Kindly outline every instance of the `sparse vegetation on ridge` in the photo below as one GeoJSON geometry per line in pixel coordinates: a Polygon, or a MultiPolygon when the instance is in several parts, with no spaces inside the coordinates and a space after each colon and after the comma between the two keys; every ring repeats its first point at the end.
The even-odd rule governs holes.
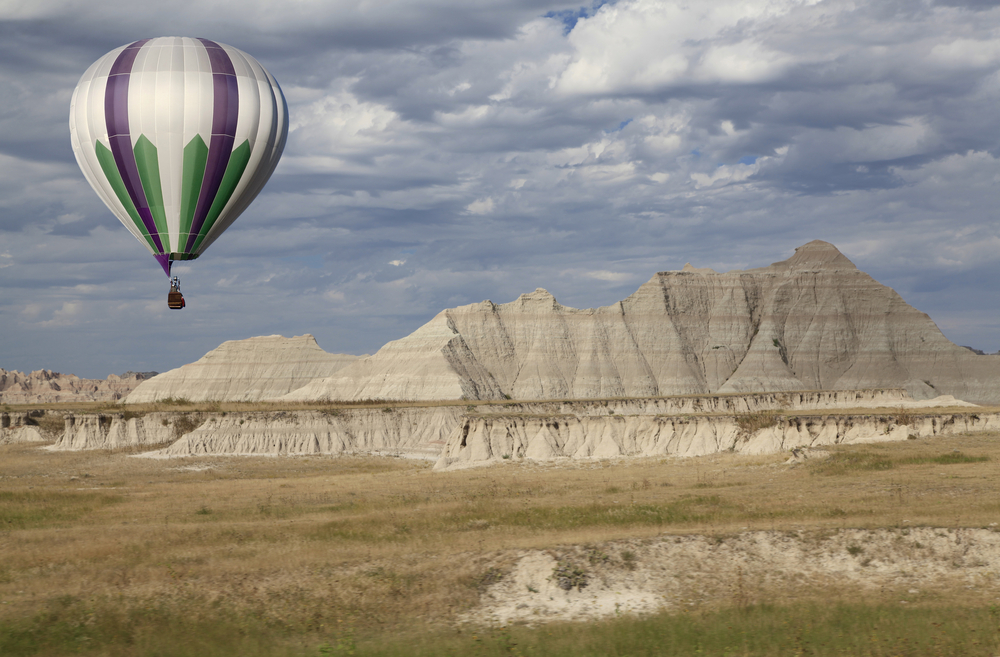
{"type": "Polygon", "coordinates": [[[780,416],[777,411],[762,411],[739,414],[735,416],[735,423],[744,431],[751,434],[766,428],[777,426],[780,416]]]}

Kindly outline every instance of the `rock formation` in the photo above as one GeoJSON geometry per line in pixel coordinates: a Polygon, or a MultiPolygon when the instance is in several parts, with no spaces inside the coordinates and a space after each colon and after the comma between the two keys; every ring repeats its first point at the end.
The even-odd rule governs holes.
{"type": "Polygon", "coordinates": [[[1000,428],[1000,415],[948,397],[916,403],[901,389],[861,391],[784,392],[579,401],[519,402],[410,406],[383,406],[247,412],[176,412],[80,414],[65,416],[63,433],[49,449],[66,450],[160,447],[143,455],[156,458],[216,455],[309,455],[378,454],[437,460],[438,469],[497,463],[508,460],[595,459],[634,456],[698,456],[727,450],[756,454],[837,443],[894,440],[1000,428]],[[927,412],[933,406],[944,407],[938,412],[927,412]]]}
{"type": "Polygon", "coordinates": [[[435,469],[485,465],[508,460],[601,459],[624,457],[676,456],[687,457],[730,451],[745,454],[771,454],[798,448],[850,443],[865,443],[905,440],[912,436],[921,438],[1000,430],[1000,414],[978,412],[908,415],[904,413],[841,415],[814,412],[793,417],[775,417],[772,425],[759,428],[745,428],[739,415],[661,416],[649,415],[578,415],[549,417],[518,415],[466,416],[449,438],[435,469]]]}
{"type": "Polygon", "coordinates": [[[248,402],[277,398],[318,378],[327,377],[356,360],[357,356],[327,353],[319,347],[312,335],[307,334],[290,338],[274,335],[226,342],[197,361],[166,372],[140,385],[125,400],[126,404],[147,403],[170,398],[197,401],[215,401],[248,402]]]}
{"type": "Polygon", "coordinates": [[[780,390],[840,390],[904,386],[917,400],[947,394],[978,403],[1000,402],[1000,356],[981,356],[948,341],[927,315],[908,305],[897,293],[860,271],[830,243],[814,241],[798,248],[791,258],[768,267],[723,273],[686,266],[682,271],[660,272],[630,297],[612,306],[582,310],[562,306],[543,288],[502,305],[489,301],[445,310],[408,337],[389,343],[372,356],[362,358],[323,380],[314,381],[285,396],[283,400],[432,399],[518,399],[599,398],[780,390]]]}
{"type": "Polygon", "coordinates": [[[151,457],[176,457],[210,455],[273,456],[302,455],[337,455],[356,454],[400,456],[433,460],[438,458],[447,438],[461,422],[462,406],[421,408],[369,408],[345,409],[334,413],[314,411],[239,413],[213,416],[169,447],[144,455],[151,457]]]}
{"type": "Polygon", "coordinates": [[[89,449],[116,449],[128,447],[144,447],[159,446],[176,441],[185,434],[193,430],[205,420],[203,415],[196,413],[159,412],[142,415],[135,415],[122,413],[65,415],[64,430],[55,443],[45,449],[55,451],[73,451],[89,449]]]}
{"type": "Polygon", "coordinates": [[[17,371],[7,371],[0,368],[0,403],[13,404],[26,404],[72,402],[110,402],[122,399],[143,382],[155,376],[156,372],[128,372],[120,376],[112,374],[106,379],[81,379],[73,375],[66,375],[47,370],[38,370],[27,374],[17,371]]]}
{"type": "Polygon", "coordinates": [[[9,413],[0,413],[0,445],[6,444],[30,442],[40,442],[46,440],[41,428],[33,419],[30,412],[17,412],[9,413]]]}

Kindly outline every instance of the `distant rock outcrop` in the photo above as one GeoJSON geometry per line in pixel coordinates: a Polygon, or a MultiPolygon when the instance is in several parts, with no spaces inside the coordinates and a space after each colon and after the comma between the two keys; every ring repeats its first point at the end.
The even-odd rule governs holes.
{"type": "Polygon", "coordinates": [[[947,394],[976,403],[1000,402],[1000,356],[981,356],[948,341],[928,316],[907,304],[896,292],[872,279],[829,243],[814,241],[798,248],[791,258],[768,267],[723,273],[686,266],[682,271],[660,272],[630,297],[611,306],[582,310],[562,306],[543,288],[502,305],[489,301],[445,310],[408,337],[389,343],[372,356],[362,358],[326,378],[312,382],[284,396],[283,400],[432,399],[520,399],[599,398],[758,391],[833,390],[904,387],[918,400],[947,394]]]}
{"type": "Polygon", "coordinates": [[[36,422],[32,422],[31,412],[19,412],[9,413],[0,413],[0,445],[13,443],[40,442],[46,439],[41,429],[36,422]]]}
{"type": "Polygon", "coordinates": [[[62,402],[109,402],[121,400],[144,381],[156,375],[155,371],[142,373],[128,372],[120,376],[112,374],[106,379],[81,379],[77,376],[62,374],[48,370],[38,370],[27,374],[17,371],[7,371],[0,368],[0,403],[13,404],[57,403],[62,402]]]}
{"type": "Polygon", "coordinates": [[[197,361],[159,375],[135,389],[124,401],[129,404],[154,402],[170,398],[194,401],[216,401],[249,402],[277,398],[318,378],[327,377],[359,358],[352,355],[328,353],[318,346],[313,336],[307,334],[290,338],[274,335],[226,342],[197,361]]]}

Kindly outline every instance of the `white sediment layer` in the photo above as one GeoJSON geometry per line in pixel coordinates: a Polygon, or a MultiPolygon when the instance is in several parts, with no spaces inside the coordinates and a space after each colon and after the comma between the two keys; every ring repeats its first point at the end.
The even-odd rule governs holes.
{"type": "Polygon", "coordinates": [[[728,450],[747,454],[775,453],[801,447],[893,440],[968,432],[1000,430],[998,415],[946,397],[915,405],[904,390],[790,392],[656,398],[397,407],[393,406],[268,412],[110,414],[66,416],[64,433],[50,449],[67,450],[154,446],[161,448],[145,455],[160,458],[208,455],[244,455],[373,454],[435,459],[437,469],[487,465],[509,460],[596,459],[653,456],[700,456],[728,450]],[[771,426],[752,432],[742,429],[747,415],[780,410],[771,426]],[[946,413],[910,412],[916,405],[928,408],[948,406],[946,413]]]}

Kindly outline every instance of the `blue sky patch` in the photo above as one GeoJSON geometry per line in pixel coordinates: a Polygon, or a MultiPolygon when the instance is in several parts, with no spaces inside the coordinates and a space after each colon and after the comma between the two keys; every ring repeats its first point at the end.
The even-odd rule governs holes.
{"type": "Polygon", "coordinates": [[[574,28],[579,20],[583,18],[588,18],[596,14],[599,9],[606,4],[609,4],[608,0],[599,0],[589,7],[583,7],[573,10],[560,10],[547,12],[543,17],[555,19],[563,23],[564,28],[563,31],[564,35],[568,35],[574,28]]]}

